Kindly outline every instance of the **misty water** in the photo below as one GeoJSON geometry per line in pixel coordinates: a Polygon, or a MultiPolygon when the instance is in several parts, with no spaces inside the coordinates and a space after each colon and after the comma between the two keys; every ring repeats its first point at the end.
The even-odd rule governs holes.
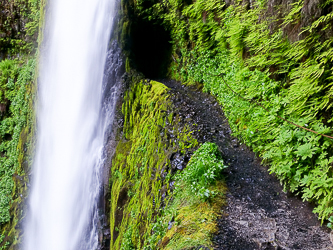
{"type": "MultiPolygon", "coordinates": [[[[25,229],[24,250],[93,250],[98,248],[98,209],[97,205],[101,190],[101,171],[104,159],[103,154],[103,146],[105,142],[105,131],[112,121],[112,111],[115,100],[110,99],[108,104],[103,103],[105,97],[103,83],[105,64],[114,14],[115,0],[50,0],[46,18],[46,25],[44,33],[44,43],[40,60],[40,69],[38,85],[37,131],[37,140],[35,160],[33,165],[31,185],[25,229]]],[[[116,92],[115,86],[110,92],[116,92]]]]}

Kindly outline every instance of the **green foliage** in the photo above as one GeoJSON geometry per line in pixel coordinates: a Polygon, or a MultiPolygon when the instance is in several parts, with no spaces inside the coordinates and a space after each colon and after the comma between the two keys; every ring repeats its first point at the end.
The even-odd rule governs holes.
{"type": "MultiPolygon", "coordinates": [[[[189,187],[193,195],[197,196],[205,200],[209,198],[215,194],[207,188],[216,183],[217,176],[218,178],[222,169],[227,168],[223,164],[220,153],[216,144],[210,143],[205,143],[195,152],[187,166],[186,170],[177,176],[176,181],[181,182],[185,185],[189,187]]],[[[176,192],[182,192],[182,190],[176,188],[176,192]]]]}
{"type": "Polygon", "coordinates": [[[220,181],[222,176],[220,172],[224,168],[222,160],[217,146],[212,143],[205,143],[195,152],[187,166],[181,173],[177,173],[174,177],[175,183],[175,190],[169,196],[168,204],[163,210],[161,214],[153,225],[153,233],[147,240],[149,244],[145,245],[145,249],[163,249],[174,250],[187,249],[199,247],[212,247],[211,236],[217,229],[216,220],[219,215],[222,206],[225,202],[223,196],[225,189],[223,182],[220,181]]]}
{"type": "Polygon", "coordinates": [[[147,240],[153,229],[153,223],[162,205],[162,189],[165,195],[168,190],[170,175],[165,176],[170,168],[170,160],[172,153],[185,151],[197,146],[197,141],[191,137],[190,131],[179,127],[179,117],[173,113],[175,108],[169,100],[168,88],[162,84],[154,81],[149,82],[138,79],[133,79],[130,88],[125,95],[122,111],[124,118],[123,136],[117,146],[116,152],[111,169],[111,212],[110,216],[111,238],[111,249],[141,249],[148,244],[147,240]],[[168,138],[166,130],[172,132],[172,137],[168,138]]]}
{"type": "Polygon", "coordinates": [[[8,247],[10,243],[8,241],[4,243],[3,240],[4,242],[5,235],[1,235],[0,237],[0,241],[1,247],[0,245],[0,250],[6,250],[8,247]]]}
{"type": "Polygon", "coordinates": [[[297,124],[310,128],[322,134],[330,134],[333,130],[314,117],[299,117],[298,115],[290,114],[288,96],[289,92],[280,88],[279,83],[270,79],[265,73],[256,70],[252,71],[245,67],[232,61],[229,54],[224,51],[213,55],[209,52],[200,54],[195,63],[188,72],[188,76],[195,81],[204,82],[204,90],[209,92],[216,96],[223,107],[235,135],[240,137],[250,146],[263,157],[266,162],[270,164],[270,171],[276,174],[288,189],[294,192],[302,191],[304,200],[317,201],[317,207],[314,211],[323,219],[328,217],[332,212],[332,174],[330,170],[333,159],[331,152],[332,148],[332,140],[298,128],[280,119],[276,115],[286,118],[297,124]],[[263,108],[242,99],[233,93],[214,72],[223,72],[225,81],[235,91],[248,99],[255,99],[265,106],[270,112],[266,112],[263,108]]]}
{"type": "Polygon", "coordinates": [[[333,220],[333,216],[330,216],[329,220],[328,218],[329,223],[327,225],[328,228],[333,229],[333,224],[332,226],[333,220]]]}
{"type": "Polygon", "coordinates": [[[132,237],[133,231],[131,224],[127,229],[123,236],[122,241],[121,247],[120,250],[134,250],[136,249],[132,241],[132,237]]]}
{"type": "MultiPolygon", "coordinates": [[[[225,111],[234,134],[240,137],[264,158],[264,162],[269,163],[271,172],[276,174],[283,184],[292,191],[302,193],[303,199],[315,202],[317,206],[314,210],[322,220],[329,218],[333,213],[333,178],[332,167],[333,157],[331,140],[301,129],[287,123],[276,117],[278,115],[295,123],[312,129],[323,134],[332,134],[332,96],[333,92],[332,79],[333,55],[331,30],[333,30],[331,1],[327,0],[314,7],[320,10],[326,9],[321,16],[317,17],[302,11],[306,1],[301,0],[286,6],[273,6],[275,11],[269,12],[266,0],[252,2],[250,7],[240,1],[235,1],[227,7],[223,2],[214,0],[198,1],[171,1],[164,0],[143,11],[137,10],[150,19],[162,19],[166,28],[171,31],[173,47],[173,59],[170,69],[171,76],[189,84],[197,82],[204,84],[204,90],[216,96],[225,111]],[[224,73],[225,80],[232,89],[246,98],[258,101],[268,109],[269,113],[260,107],[237,96],[225,85],[221,78],[215,75],[224,73]]],[[[139,7],[146,1],[137,2],[139,7]]]]}
{"type": "Polygon", "coordinates": [[[211,143],[205,143],[194,153],[186,169],[172,178],[171,171],[166,175],[167,171],[170,167],[170,158],[173,153],[184,153],[188,152],[197,146],[197,142],[191,135],[191,129],[187,126],[180,128],[179,123],[180,119],[173,104],[168,100],[169,94],[168,89],[160,83],[152,81],[148,82],[134,79],[128,91],[126,92],[122,109],[124,116],[124,136],[118,144],[111,171],[111,213],[110,217],[111,235],[111,248],[124,250],[141,249],[181,249],[185,247],[212,246],[211,235],[217,230],[216,219],[224,202],[222,194],[226,190],[221,180],[221,170],[225,167],[220,154],[216,145],[211,143]],[[175,223],[171,230],[168,230],[168,223],[175,217],[175,223]],[[175,180],[175,192],[171,191],[168,184],[175,180]]]}
{"type": "Polygon", "coordinates": [[[6,249],[11,248],[15,249],[21,240],[21,228],[17,226],[24,215],[23,205],[23,201],[26,196],[26,192],[28,180],[27,173],[25,173],[31,165],[34,146],[34,118],[33,107],[35,99],[35,93],[36,67],[38,59],[38,53],[34,53],[37,46],[37,36],[42,37],[41,32],[38,34],[38,27],[43,28],[43,18],[39,14],[43,12],[45,5],[45,1],[41,0],[29,0],[25,1],[19,0],[5,0],[2,7],[7,11],[2,12],[7,18],[3,27],[6,31],[0,30],[0,41],[1,53],[8,58],[18,58],[16,59],[7,59],[0,61],[0,180],[0,221],[1,235],[0,249],[6,249]],[[19,32],[15,33],[18,28],[19,32]]]}
{"type": "Polygon", "coordinates": [[[0,161],[0,187],[0,224],[2,224],[9,221],[11,217],[9,211],[12,200],[13,199],[12,194],[14,186],[13,175],[16,174],[22,174],[22,171],[19,160],[20,148],[18,148],[21,132],[27,124],[28,116],[31,112],[30,103],[31,94],[30,93],[31,83],[34,78],[35,68],[35,59],[30,59],[25,62],[16,60],[5,60],[0,62],[0,89],[3,94],[0,103],[9,106],[9,113],[2,112],[2,116],[0,122],[0,150],[1,154],[0,161]]]}

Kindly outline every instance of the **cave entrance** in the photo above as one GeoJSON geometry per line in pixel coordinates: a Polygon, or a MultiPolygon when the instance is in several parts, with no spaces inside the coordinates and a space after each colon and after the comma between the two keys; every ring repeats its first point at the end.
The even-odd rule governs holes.
{"type": "Polygon", "coordinates": [[[144,19],[137,18],[133,24],[132,29],[132,53],[134,62],[137,69],[145,75],[145,77],[153,79],[163,78],[166,77],[171,55],[171,43],[168,41],[171,41],[170,33],[160,24],[144,19]]]}

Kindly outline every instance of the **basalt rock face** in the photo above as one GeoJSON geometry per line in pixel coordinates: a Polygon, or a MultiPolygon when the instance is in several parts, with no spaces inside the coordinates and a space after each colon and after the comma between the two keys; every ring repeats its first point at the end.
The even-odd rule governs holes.
{"type": "Polygon", "coordinates": [[[99,241],[101,250],[105,250],[110,249],[110,226],[108,217],[110,210],[110,204],[109,202],[110,198],[109,181],[111,160],[114,155],[118,141],[117,136],[121,127],[122,127],[123,121],[120,110],[121,110],[122,100],[124,93],[124,89],[125,87],[122,80],[122,76],[125,70],[124,67],[124,56],[116,40],[113,40],[110,44],[107,55],[103,84],[103,106],[102,111],[105,119],[112,122],[106,125],[107,127],[105,134],[105,142],[103,155],[104,161],[103,169],[101,179],[102,180],[101,187],[101,196],[99,206],[100,217],[99,230],[99,241]]]}
{"type": "MultiPolygon", "coordinates": [[[[0,13],[0,60],[8,56],[8,55],[17,56],[12,53],[15,51],[17,52],[22,49],[22,47],[31,42],[34,44],[34,50],[36,48],[37,42],[36,44],[38,34],[36,31],[38,28],[38,22],[36,27],[31,27],[27,28],[26,25],[32,20],[31,14],[33,13],[32,8],[38,9],[40,1],[35,1],[35,4],[30,1],[21,1],[1,0],[0,4],[1,8],[0,13]]],[[[30,47],[23,52],[25,53],[29,53],[31,49],[30,47]]]]}
{"type": "MultiPolygon", "coordinates": [[[[286,35],[291,42],[295,42],[305,38],[308,34],[301,31],[306,27],[310,25],[317,20],[322,16],[330,12],[332,7],[326,5],[324,8],[325,0],[308,0],[304,1],[300,8],[298,19],[299,20],[295,20],[287,25],[281,27],[282,20],[290,11],[292,7],[292,4],[297,4],[297,1],[273,0],[269,0],[267,3],[267,10],[265,18],[271,21],[269,25],[271,32],[272,32],[282,28],[284,35],[286,35]]],[[[323,40],[327,39],[331,36],[333,31],[332,28],[320,30],[321,35],[323,40]]],[[[247,5],[251,6],[250,0],[247,5]]]]}

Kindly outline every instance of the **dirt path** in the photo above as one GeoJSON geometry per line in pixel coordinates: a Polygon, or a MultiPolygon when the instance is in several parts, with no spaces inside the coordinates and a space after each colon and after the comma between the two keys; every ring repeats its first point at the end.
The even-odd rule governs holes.
{"type": "Polygon", "coordinates": [[[173,100],[180,108],[180,115],[185,122],[191,121],[197,124],[195,135],[202,142],[209,141],[214,142],[218,145],[229,168],[225,171],[226,181],[229,191],[227,195],[228,205],[222,209],[225,215],[219,219],[219,233],[213,238],[216,249],[235,250],[274,249],[299,249],[306,250],[333,249],[330,239],[330,230],[320,227],[320,223],[312,212],[312,207],[307,203],[303,203],[300,198],[284,193],[278,180],[267,172],[267,168],[260,164],[261,160],[256,157],[245,145],[240,145],[239,141],[231,136],[231,131],[227,121],[220,107],[212,97],[196,90],[181,86],[177,82],[166,80],[160,80],[172,89],[175,94],[173,100]]]}

